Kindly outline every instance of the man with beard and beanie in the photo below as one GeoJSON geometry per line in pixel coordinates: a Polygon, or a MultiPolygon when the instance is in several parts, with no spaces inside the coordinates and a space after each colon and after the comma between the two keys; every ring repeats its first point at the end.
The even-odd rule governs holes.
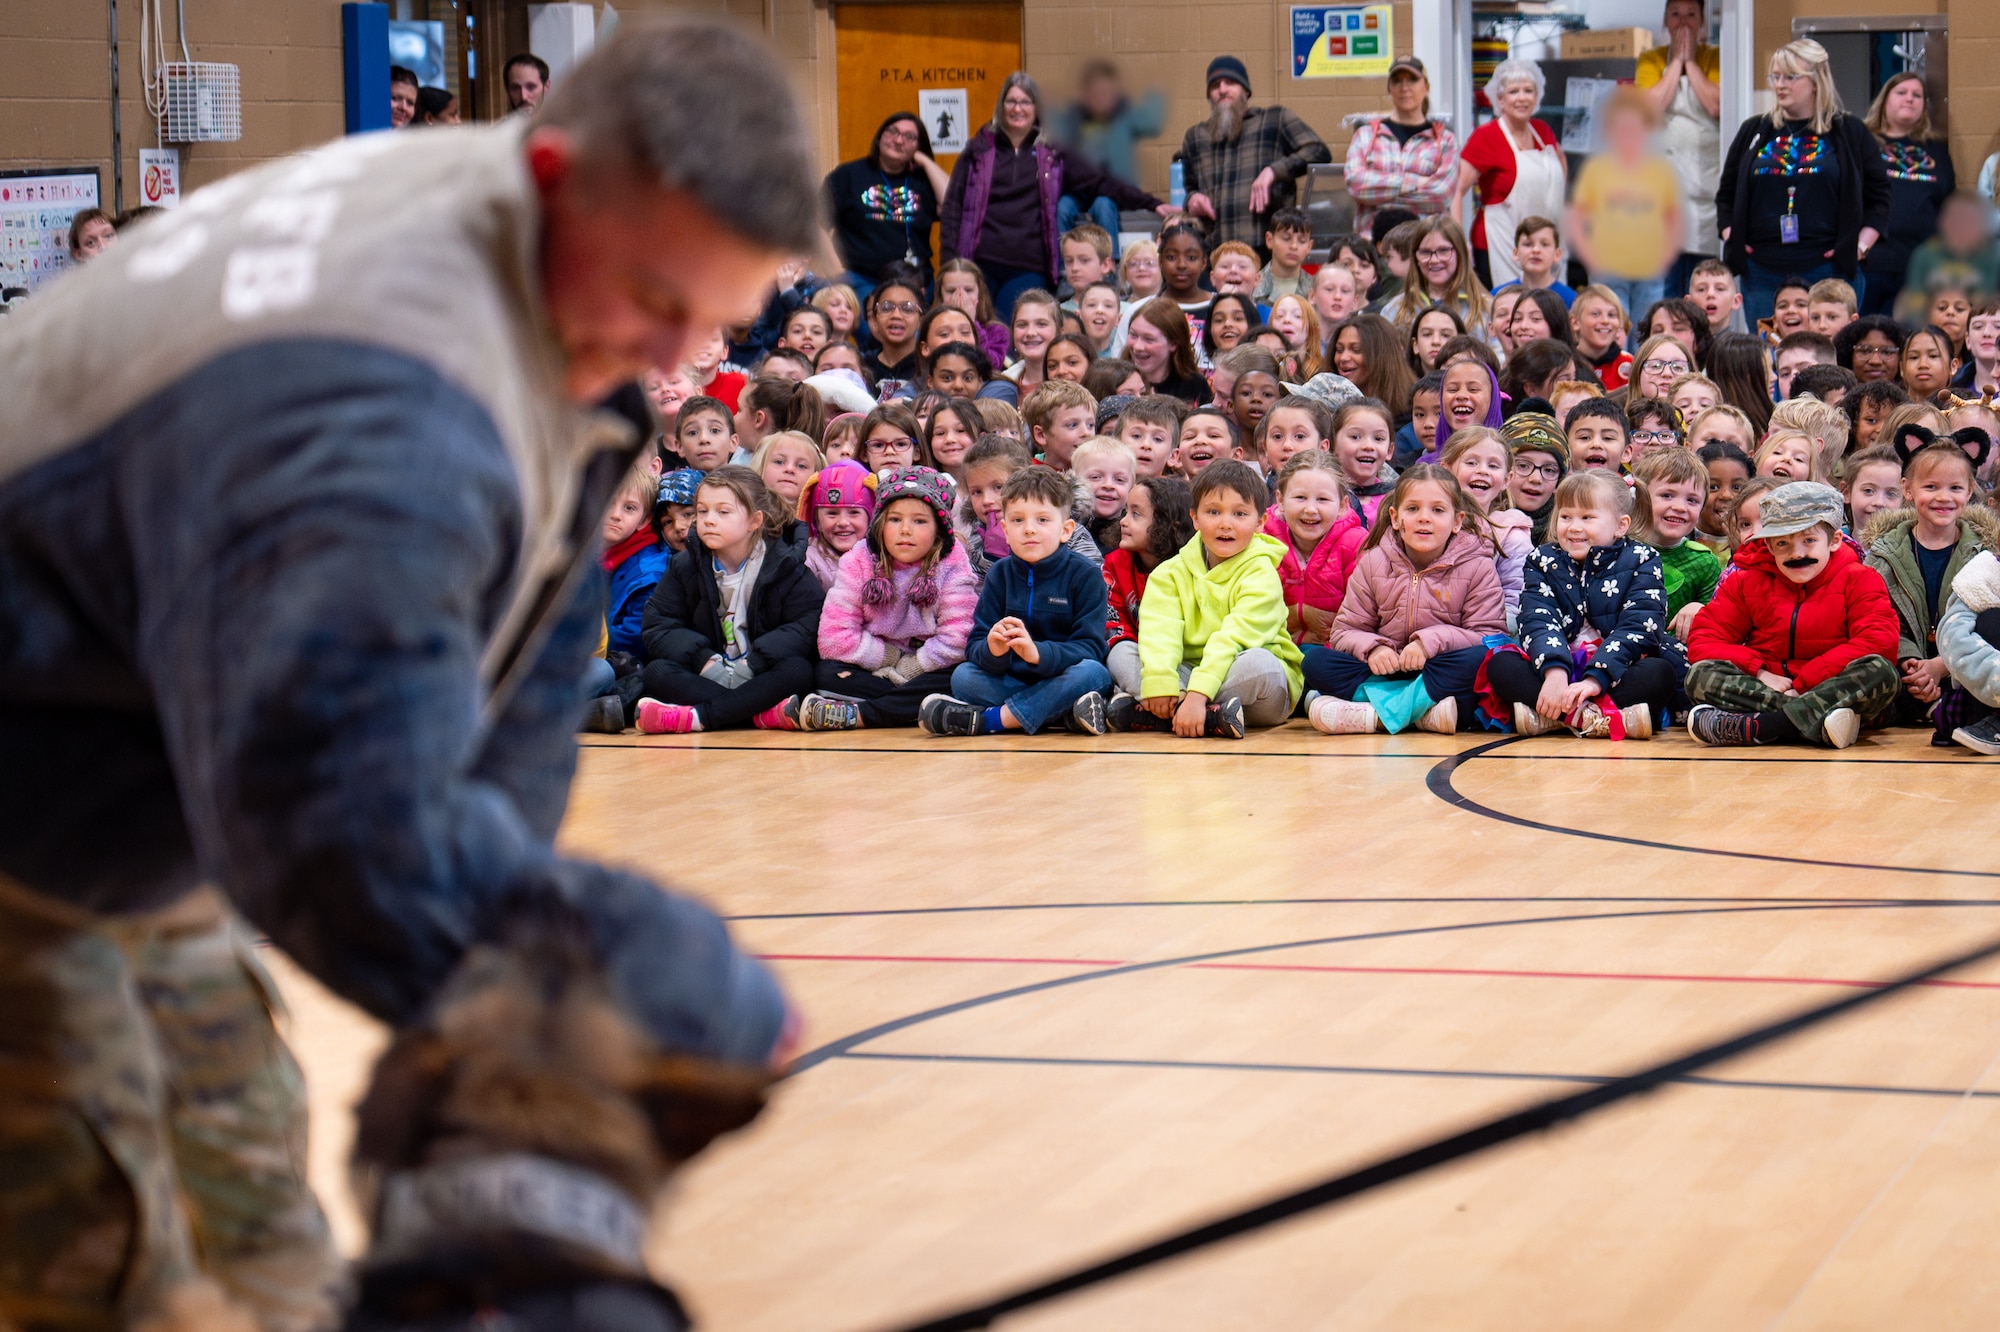
{"type": "Polygon", "coordinates": [[[1296,201],[1296,181],[1310,165],[1332,161],[1330,149],[1296,114],[1283,106],[1250,107],[1251,89],[1246,65],[1235,55],[1219,55],[1208,65],[1206,85],[1211,111],[1208,120],[1186,130],[1182,153],[1187,212],[1209,224],[1209,246],[1232,240],[1247,243],[1262,254],[1267,215],[1296,201]]]}
{"type": "Polygon", "coordinates": [[[782,261],[819,243],[810,136],[775,52],[728,25],[700,19],[627,20],[529,117],[423,135],[360,135],[239,173],[199,191],[0,325],[0,754],[0,1162],[0,1327],[321,1328],[334,1318],[342,1264],[306,1180],[304,1086],[278,1034],[251,935],[261,931],[334,992],[399,1028],[422,1022],[464,958],[546,920],[571,922],[584,964],[651,1055],[760,1075],[783,1056],[795,1024],[775,982],[705,907],[634,874],[560,854],[554,846],[575,763],[583,672],[604,629],[603,579],[592,577],[604,512],[640,447],[633,381],[650,366],[671,365],[768,290],[782,261]]]}

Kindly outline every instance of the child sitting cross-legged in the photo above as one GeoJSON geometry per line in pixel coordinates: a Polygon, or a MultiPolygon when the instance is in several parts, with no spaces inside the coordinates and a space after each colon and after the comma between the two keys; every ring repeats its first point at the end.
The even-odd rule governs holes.
{"type": "Polygon", "coordinates": [[[1496,565],[1501,581],[1510,628],[1517,618],[1525,564],[1535,545],[1532,539],[1533,521],[1512,504],[1508,489],[1512,455],[1502,433],[1486,426],[1469,426],[1452,433],[1444,448],[1440,463],[1458,479],[1462,490],[1483,516],[1497,548],[1496,565]]]}
{"type": "Polygon", "coordinates": [[[1288,630],[1296,643],[1325,645],[1368,530],[1360,515],[1346,505],[1340,464],[1331,453],[1316,449],[1292,455],[1279,472],[1275,502],[1264,520],[1264,532],[1284,544],[1285,553],[1278,570],[1286,605],[1288,630]]]}
{"type": "Polygon", "coordinates": [[[1937,626],[1937,647],[1950,672],[1932,714],[1936,731],[1932,744],[1941,744],[1945,737],[1979,753],[2000,757],[2000,560],[1989,550],[1974,556],[1953,578],[1945,611],[1937,626]]]}
{"type": "Polygon", "coordinates": [[[1449,470],[1433,464],[1418,464],[1399,475],[1350,579],[1327,647],[1312,647],[1305,652],[1304,671],[1309,686],[1323,696],[1309,703],[1308,716],[1315,728],[1330,734],[1400,732],[1413,722],[1421,730],[1450,735],[1477,710],[1476,681],[1488,654],[1485,638],[1505,633],[1504,597],[1489,540],[1463,528],[1472,505],[1449,470]]]}
{"type": "Polygon", "coordinates": [[[804,731],[915,725],[922,700],[950,687],[950,672],[963,661],[980,588],[951,525],[952,490],[943,474],[922,468],[891,468],[877,477],[876,510],[865,541],[843,556],[836,581],[826,598],[819,623],[815,689],[788,708],[804,731]]]}
{"type": "Polygon", "coordinates": [[[999,500],[1009,554],[990,566],[978,601],[966,660],[953,671],[950,694],[933,694],[921,702],[918,724],[932,736],[971,736],[1020,729],[1032,735],[1053,721],[1093,735],[1107,731],[1104,693],[1112,687],[1105,664],[1107,593],[1100,567],[1071,548],[1073,485],[1067,476],[1044,467],[1022,467],[1007,479],[999,500]]]}
{"type": "Polygon", "coordinates": [[[1287,633],[1284,594],[1277,569],[1286,548],[1260,530],[1269,496],[1257,469],[1239,460],[1223,459],[1204,469],[1191,486],[1195,537],[1151,573],[1142,603],[1139,642],[1142,672],[1140,696],[1118,695],[1110,718],[1113,729],[1170,730],[1178,736],[1243,738],[1247,726],[1277,726],[1289,717],[1302,688],[1299,650],[1287,633]]]}
{"type": "Polygon", "coordinates": [[[1141,604],[1152,571],[1177,554],[1194,536],[1191,490],[1185,480],[1177,476],[1142,476],[1133,484],[1120,525],[1120,546],[1105,557],[1103,568],[1108,598],[1107,621],[1108,653],[1106,663],[1119,690],[1136,697],[1141,689],[1141,665],[1138,640],[1141,604]]]}
{"type": "Polygon", "coordinates": [[[1703,745],[1738,745],[1798,741],[1844,748],[1854,743],[1862,726],[1890,712],[1901,677],[1892,662],[1898,639],[1897,616],[1881,577],[1839,539],[1844,510],[1839,492],[1821,482],[1787,482],[1760,494],[1755,533],[1737,550],[1731,572],[1695,620],[1686,644],[1691,665],[1685,685],[1695,705],[1686,722],[1692,738],[1703,745]]]}
{"type": "Polygon", "coordinates": [[[1667,634],[1660,556],[1652,547],[1629,537],[1633,491],[1615,472],[1594,468],[1565,477],[1556,490],[1555,539],[1530,555],[1522,597],[1519,635],[1525,654],[1503,649],[1487,665],[1494,692],[1513,707],[1514,730],[1524,736],[1541,735],[1565,725],[1581,738],[1648,739],[1665,715],[1685,668],[1678,645],[1667,634]]]}
{"type": "Polygon", "coordinates": [[[725,729],[750,725],[763,729],[796,729],[783,704],[811,685],[823,591],[801,556],[777,536],[786,516],[751,468],[726,464],[709,471],[694,495],[695,523],[685,549],[673,557],[645,609],[642,636],[648,659],[635,724],[649,735],[725,729]]]}

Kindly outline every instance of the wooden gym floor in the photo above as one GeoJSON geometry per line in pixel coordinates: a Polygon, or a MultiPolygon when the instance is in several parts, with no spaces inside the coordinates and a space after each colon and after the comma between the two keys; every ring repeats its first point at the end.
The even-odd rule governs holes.
{"type": "MultiPolygon", "coordinates": [[[[1235,744],[1144,736],[943,741],[908,732],[587,740],[563,843],[695,891],[730,916],[743,945],[770,958],[807,1018],[807,1062],[762,1120],[691,1167],[664,1211],[653,1254],[711,1332],[881,1329],[1009,1288],[1517,1106],[1655,1061],[2000,933],[1999,768],[1912,731],[1870,734],[1844,757],[1806,748],[1700,751],[1681,732],[1644,744],[1422,736],[1331,739],[1297,724],[1235,744]]],[[[1587,1120],[1044,1308],[1004,1326],[1039,1329],[1844,1329],[1993,1327],[2000,1312],[2000,966],[1975,969],[1587,1120]]],[[[346,1118],[380,1033],[287,968],[297,1046],[315,1094],[315,1176],[351,1245],[359,1234],[339,1184],[346,1118]]]]}

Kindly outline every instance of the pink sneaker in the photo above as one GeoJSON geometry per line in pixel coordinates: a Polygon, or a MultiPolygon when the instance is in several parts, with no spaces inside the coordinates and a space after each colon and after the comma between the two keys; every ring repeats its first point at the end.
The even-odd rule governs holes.
{"type": "Polygon", "coordinates": [[[652,699],[641,699],[638,705],[636,723],[637,729],[644,734],[685,734],[695,730],[695,709],[690,706],[666,704],[652,699]]]}
{"type": "Polygon", "coordinates": [[[796,731],[801,728],[793,712],[799,700],[793,696],[752,717],[753,728],[784,731],[796,731]]]}

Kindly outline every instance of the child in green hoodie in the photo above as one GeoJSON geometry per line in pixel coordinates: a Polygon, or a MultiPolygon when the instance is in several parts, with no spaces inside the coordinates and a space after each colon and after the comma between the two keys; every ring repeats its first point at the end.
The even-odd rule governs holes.
{"type": "Polygon", "coordinates": [[[1142,698],[1121,693],[1108,708],[1112,729],[1170,730],[1186,738],[1205,735],[1241,738],[1247,726],[1276,726],[1288,719],[1302,692],[1301,653],[1287,631],[1287,611],[1278,569],[1286,547],[1260,530],[1270,495],[1255,468],[1235,460],[1218,460],[1203,470],[1192,485],[1196,536],[1151,574],[1141,604],[1139,642],[1142,698]]]}

